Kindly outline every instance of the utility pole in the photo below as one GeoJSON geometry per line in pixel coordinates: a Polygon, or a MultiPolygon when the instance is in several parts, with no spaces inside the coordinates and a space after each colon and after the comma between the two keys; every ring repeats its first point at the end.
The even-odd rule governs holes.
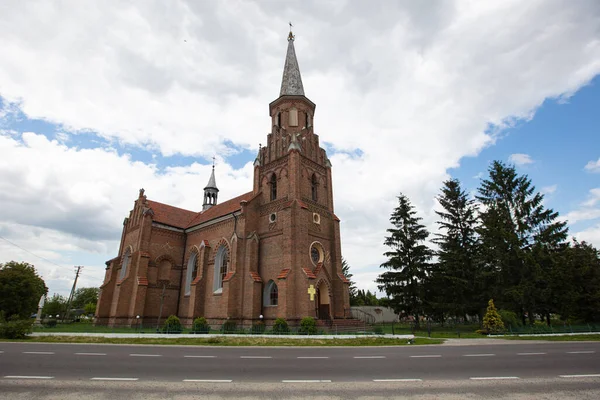
{"type": "Polygon", "coordinates": [[[63,321],[68,319],[70,308],[71,303],[73,299],[79,274],[80,274],[80,272],[83,267],[81,266],[77,266],[76,274],[75,278],[70,295],[67,302],[66,311],[63,315],[63,321]]]}

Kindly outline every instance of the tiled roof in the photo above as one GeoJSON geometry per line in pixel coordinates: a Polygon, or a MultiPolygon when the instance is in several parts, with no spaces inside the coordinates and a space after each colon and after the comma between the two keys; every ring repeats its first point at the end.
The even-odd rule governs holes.
{"type": "Polygon", "coordinates": [[[232,213],[241,209],[240,202],[244,200],[250,200],[253,196],[253,192],[249,192],[229,200],[223,203],[213,206],[204,212],[198,213],[188,223],[185,227],[189,228],[222,216],[232,213]]]}
{"type": "Polygon", "coordinates": [[[146,277],[139,277],[137,278],[138,286],[146,286],[148,285],[148,281],[146,277]]]}
{"type": "Polygon", "coordinates": [[[314,275],[317,276],[321,270],[323,266],[323,263],[321,262],[319,262],[316,267],[314,271],[314,275]]]}
{"type": "Polygon", "coordinates": [[[310,280],[311,279],[316,279],[316,277],[312,270],[308,268],[302,268],[304,272],[310,280]]]}
{"type": "Polygon", "coordinates": [[[338,273],[338,277],[342,280],[342,282],[346,283],[350,283],[350,282],[346,277],[344,274],[340,273],[338,273]]]}
{"type": "Polygon", "coordinates": [[[148,205],[154,213],[153,221],[179,228],[185,228],[188,224],[198,213],[191,211],[172,206],[154,201],[150,200],[146,200],[148,205]]]}
{"type": "Polygon", "coordinates": [[[286,279],[289,274],[289,273],[291,270],[290,268],[286,268],[281,270],[277,278],[278,279],[286,279]]]}
{"type": "Polygon", "coordinates": [[[251,271],[250,272],[251,278],[256,282],[262,282],[262,280],[260,276],[257,272],[251,271]]]}
{"type": "Polygon", "coordinates": [[[228,281],[233,277],[234,273],[235,272],[228,272],[223,279],[223,282],[228,281]]]}
{"type": "Polygon", "coordinates": [[[223,203],[214,206],[203,212],[196,212],[187,210],[150,200],[146,200],[148,205],[154,213],[153,221],[179,228],[185,229],[239,210],[241,209],[240,202],[244,200],[248,200],[252,198],[254,192],[249,192],[229,200],[223,203]]]}

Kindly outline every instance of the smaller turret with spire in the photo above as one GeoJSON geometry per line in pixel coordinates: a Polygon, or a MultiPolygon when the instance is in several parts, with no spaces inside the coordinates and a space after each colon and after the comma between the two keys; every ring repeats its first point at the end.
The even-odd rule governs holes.
{"type": "Polygon", "coordinates": [[[209,180],[207,185],[204,189],[204,199],[202,211],[206,211],[211,207],[217,204],[218,194],[219,190],[216,185],[215,172],[215,157],[213,157],[212,173],[209,180]]]}

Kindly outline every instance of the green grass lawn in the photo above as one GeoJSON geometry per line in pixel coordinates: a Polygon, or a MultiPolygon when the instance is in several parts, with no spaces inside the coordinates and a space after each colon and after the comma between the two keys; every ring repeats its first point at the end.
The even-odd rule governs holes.
{"type": "MultiPolygon", "coordinates": [[[[36,342],[49,343],[93,343],[126,344],[171,345],[221,346],[330,346],[334,347],[345,346],[398,346],[409,345],[408,340],[382,337],[368,337],[348,339],[295,339],[283,337],[279,338],[268,338],[250,335],[246,337],[228,337],[224,336],[212,337],[168,338],[115,338],[72,336],[51,336],[31,337],[20,340],[12,340],[0,339],[0,341],[36,342]]],[[[438,339],[415,338],[413,345],[441,344],[444,340],[438,339]]]]}

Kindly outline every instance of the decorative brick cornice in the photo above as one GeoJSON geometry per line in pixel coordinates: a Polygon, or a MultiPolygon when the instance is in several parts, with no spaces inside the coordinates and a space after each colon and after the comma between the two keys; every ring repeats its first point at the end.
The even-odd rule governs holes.
{"type": "Polygon", "coordinates": [[[250,275],[254,282],[262,282],[262,280],[260,276],[257,272],[251,271],[250,270],[250,275]]]}
{"type": "Polygon", "coordinates": [[[284,268],[286,269],[282,269],[277,277],[277,279],[286,279],[289,274],[291,270],[290,268],[284,268]]]}
{"type": "Polygon", "coordinates": [[[146,258],[150,258],[151,256],[149,252],[145,251],[141,251],[140,254],[140,256],[146,258]]]}
{"type": "Polygon", "coordinates": [[[139,277],[138,275],[137,280],[138,287],[139,286],[148,286],[148,281],[147,277],[139,277]]]}
{"type": "Polygon", "coordinates": [[[310,268],[302,268],[303,272],[305,273],[309,280],[310,279],[316,279],[316,276],[310,268]]]}

